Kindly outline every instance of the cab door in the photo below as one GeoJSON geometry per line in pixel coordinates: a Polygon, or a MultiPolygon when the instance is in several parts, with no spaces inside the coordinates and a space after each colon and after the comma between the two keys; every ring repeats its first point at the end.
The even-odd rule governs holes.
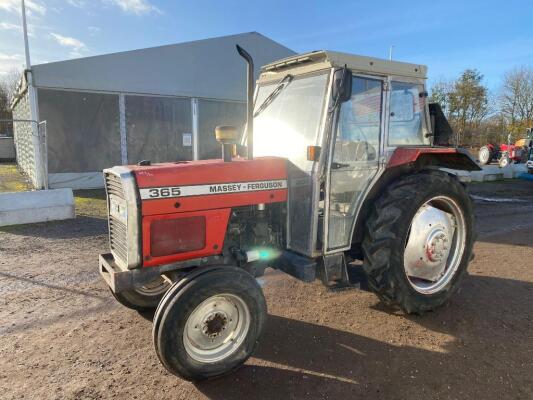
{"type": "Polygon", "coordinates": [[[326,210],[327,215],[326,219],[327,224],[324,230],[324,251],[328,253],[348,249],[351,244],[351,237],[356,216],[365,194],[371,182],[376,176],[379,169],[381,141],[381,133],[384,128],[383,119],[384,95],[383,96],[384,80],[377,78],[358,76],[352,76],[352,98],[341,105],[330,149],[329,177],[326,210]]]}

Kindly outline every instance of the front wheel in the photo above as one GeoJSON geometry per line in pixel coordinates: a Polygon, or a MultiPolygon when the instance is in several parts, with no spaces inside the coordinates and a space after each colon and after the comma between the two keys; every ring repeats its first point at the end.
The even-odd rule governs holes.
{"type": "Polygon", "coordinates": [[[263,328],[266,317],[266,304],[261,288],[251,275],[239,268],[228,266],[202,274],[192,279],[174,284],[162,300],[154,316],[153,335],[155,349],[160,361],[170,372],[187,380],[198,381],[227,374],[242,365],[252,353],[263,328]]]}
{"type": "Polygon", "coordinates": [[[127,307],[139,311],[155,310],[160,301],[171,285],[162,277],[158,277],[154,281],[150,282],[145,285],[138,288],[117,293],[112,292],[113,295],[118,302],[127,307]]]}
{"type": "Polygon", "coordinates": [[[510,162],[510,161],[509,157],[505,154],[500,158],[499,162],[499,166],[500,168],[504,168],[508,166],[510,162]]]}
{"type": "Polygon", "coordinates": [[[432,310],[446,302],[457,289],[466,270],[471,256],[474,239],[471,201],[461,183],[455,178],[441,171],[425,171],[403,177],[393,183],[381,197],[375,202],[373,210],[367,221],[367,232],[363,242],[364,266],[369,285],[381,300],[389,304],[396,304],[409,313],[419,313],[432,310]]]}

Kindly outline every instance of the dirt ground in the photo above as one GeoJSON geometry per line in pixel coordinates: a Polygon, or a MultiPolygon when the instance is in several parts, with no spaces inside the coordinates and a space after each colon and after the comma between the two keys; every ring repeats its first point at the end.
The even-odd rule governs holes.
{"type": "Polygon", "coordinates": [[[151,315],[143,315],[120,306],[112,297],[97,272],[97,254],[107,250],[105,203],[100,192],[77,192],[78,219],[68,221],[0,229],[0,399],[199,399],[348,399],[533,399],[533,182],[515,180],[471,185],[471,191],[475,196],[478,236],[474,260],[459,294],[443,308],[423,316],[407,316],[383,306],[373,294],[360,290],[328,291],[318,283],[306,285],[281,273],[270,272],[263,281],[269,309],[267,328],[253,357],[235,374],[196,386],[168,374],[157,359],[151,341],[151,315]]]}

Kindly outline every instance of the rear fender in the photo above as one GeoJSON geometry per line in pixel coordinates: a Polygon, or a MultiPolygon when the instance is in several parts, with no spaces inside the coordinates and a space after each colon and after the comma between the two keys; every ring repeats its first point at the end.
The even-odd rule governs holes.
{"type": "Polygon", "coordinates": [[[481,169],[466,150],[451,148],[398,148],[395,151],[382,175],[372,188],[366,197],[357,218],[352,238],[352,244],[356,244],[356,246],[352,246],[353,256],[358,257],[359,253],[358,245],[363,239],[365,228],[365,222],[367,217],[371,211],[371,206],[374,202],[392,182],[405,175],[425,170],[444,168],[469,171],[476,171],[481,169]]]}
{"type": "Polygon", "coordinates": [[[467,150],[458,148],[421,148],[399,147],[394,152],[387,165],[387,169],[390,169],[407,166],[416,170],[431,167],[437,167],[469,171],[478,171],[482,169],[473,159],[467,150]]]}

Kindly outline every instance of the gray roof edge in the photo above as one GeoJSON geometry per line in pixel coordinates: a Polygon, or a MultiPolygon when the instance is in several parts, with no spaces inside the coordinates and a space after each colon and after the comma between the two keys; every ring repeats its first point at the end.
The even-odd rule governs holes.
{"type": "Polygon", "coordinates": [[[50,66],[75,62],[97,59],[97,58],[131,54],[139,53],[148,50],[156,50],[194,44],[196,43],[212,41],[223,40],[230,38],[236,38],[253,35],[257,35],[285,49],[289,52],[296,54],[293,50],[278,42],[256,31],[249,31],[251,32],[246,32],[221,36],[218,36],[195,40],[161,45],[135,49],[101,54],[84,57],[55,61],[54,62],[37,64],[32,65],[32,69],[36,69],[37,72],[42,66],[50,66]]]}
{"type": "Polygon", "coordinates": [[[379,72],[390,74],[395,74],[422,78],[426,78],[427,70],[427,66],[420,64],[411,63],[393,60],[394,61],[379,58],[327,50],[318,50],[287,57],[265,65],[261,69],[261,73],[287,67],[307,61],[312,62],[327,62],[334,66],[340,66],[347,65],[357,69],[362,68],[366,65],[369,71],[373,70],[379,72]]]}

